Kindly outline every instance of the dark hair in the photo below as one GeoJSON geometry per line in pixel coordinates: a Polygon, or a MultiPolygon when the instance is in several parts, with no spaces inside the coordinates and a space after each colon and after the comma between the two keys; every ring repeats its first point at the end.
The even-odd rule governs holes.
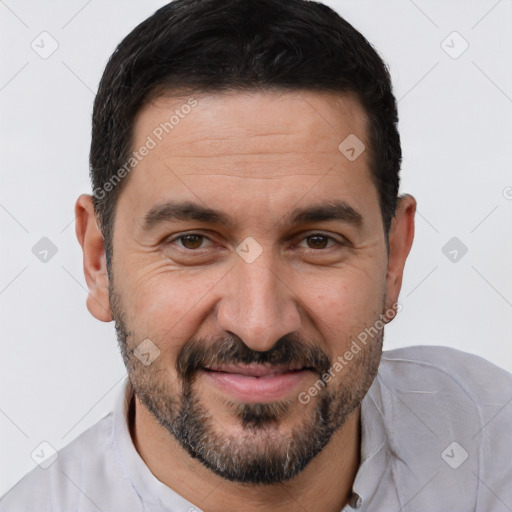
{"type": "Polygon", "coordinates": [[[151,99],[166,91],[215,92],[275,89],[344,92],[354,92],[368,115],[370,167],[374,183],[378,191],[384,229],[387,236],[397,203],[401,152],[396,104],[387,67],[368,41],[357,30],[330,8],[317,2],[304,0],[175,0],[157,11],[139,25],[120,43],[107,64],[94,103],[90,157],[90,172],[94,192],[93,203],[105,241],[107,266],[111,258],[115,205],[126,180],[115,175],[131,157],[134,117],[151,99]]]}

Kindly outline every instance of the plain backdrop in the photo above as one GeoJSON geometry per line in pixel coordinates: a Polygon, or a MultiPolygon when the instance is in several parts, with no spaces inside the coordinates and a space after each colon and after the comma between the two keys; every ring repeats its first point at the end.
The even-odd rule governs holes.
{"type": "MultiPolygon", "coordinates": [[[[121,39],[165,2],[160,0],[114,1],[85,0],[41,1],[1,0],[0,5],[0,33],[2,53],[0,69],[1,151],[0,225],[1,229],[0,303],[2,335],[0,365],[0,496],[36,464],[29,455],[45,440],[58,450],[111,410],[125,371],[118,351],[113,324],[99,323],[85,310],[86,286],[82,271],[82,254],[74,233],[74,202],[80,193],[89,192],[88,163],[92,101],[106,61],[121,39]],[[44,236],[54,245],[44,262],[37,257],[37,245],[44,236]],[[59,45],[51,55],[44,54],[59,45]]],[[[366,36],[389,65],[399,106],[401,135],[404,154],[401,191],[413,194],[418,202],[415,243],[406,267],[401,297],[403,310],[386,330],[385,349],[418,344],[446,345],[477,354],[512,372],[512,75],[512,0],[448,0],[326,1],[366,36]]]]}

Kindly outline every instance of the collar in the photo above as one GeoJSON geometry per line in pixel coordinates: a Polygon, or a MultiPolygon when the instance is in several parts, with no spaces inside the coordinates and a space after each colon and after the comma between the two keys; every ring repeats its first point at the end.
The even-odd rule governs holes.
{"type": "Polygon", "coordinates": [[[135,491],[145,505],[150,505],[159,511],[187,512],[193,505],[155,477],[137,451],[134,445],[129,431],[128,420],[130,408],[134,399],[133,388],[127,376],[115,402],[114,410],[112,436],[111,443],[124,471],[135,491]]]}

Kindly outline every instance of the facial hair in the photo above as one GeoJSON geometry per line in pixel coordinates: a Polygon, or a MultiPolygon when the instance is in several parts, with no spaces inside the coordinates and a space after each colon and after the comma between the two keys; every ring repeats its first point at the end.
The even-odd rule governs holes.
{"type": "Polygon", "coordinates": [[[261,352],[252,350],[236,335],[226,333],[221,337],[191,339],[182,345],[176,360],[175,368],[166,367],[158,357],[149,367],[144,365],[134,356],[134,348],[146,337],[129,330],[119,296],[115,293],[111,282],[111,307],[114,318],[119,347],[135,394],[144,406],[190,455],[216,474],[230,481],[255,485],[276,484],[293,478],[322,450],[351,414],[361,403],[377,373],[382,351],[383,329],[341,370],[343,374],[329,382],[321,381],[323,386],[307,406],[294,399],[282,400],[269,403],[239,403],[225,400],[242,434],[229,433],[216,418],[215,410],[203,401],[195,385],[199,372],[210,365],[231,363],[288,364],[312,370],[321,379],[332,367],[333,363],[318,344],[308,343],[294,332],[279,339],[269,351],[261,352]],[[290,417],[294,412],[296,417],[290,422],[290,417]]]}

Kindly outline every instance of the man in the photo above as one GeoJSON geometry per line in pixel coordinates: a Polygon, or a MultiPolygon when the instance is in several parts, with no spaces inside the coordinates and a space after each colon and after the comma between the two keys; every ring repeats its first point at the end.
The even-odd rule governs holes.
{"type": "Polygon", "coordinates": [[[76,233],[83,250],[89,312],[102,322],[114,320],[128,377],[114,411],[62,450],[53,465],[30,472],[0,503],[0,511],[325,511],[499,511],[512,509],[510,440],[512,385],[510,375],[480,358],[441,347],[412,347],[382,354],[383,328],[397,313],[404,265],[413,241],[415,201],[411,195],[398,196],[401,153],[395,102],[386,66],[362,35],[325,5],[301,0],[178,0],[159,10],[125,37],[107,64],[94,105],[91,156],[92,196],[82,195],[76,203],[76,233]]]}

